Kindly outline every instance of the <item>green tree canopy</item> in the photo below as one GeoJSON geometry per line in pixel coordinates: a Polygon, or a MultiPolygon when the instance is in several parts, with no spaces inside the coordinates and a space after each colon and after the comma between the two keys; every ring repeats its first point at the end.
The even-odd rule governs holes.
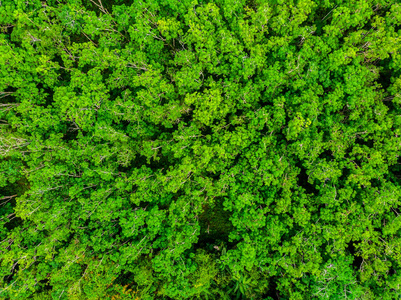
{"type": "Polygon", "coordinates": [[[0,11],[0,299],[398,299],[401,295],[401,158],[401,5],[395,0],[61,0],[1,0],[0,11]]]}

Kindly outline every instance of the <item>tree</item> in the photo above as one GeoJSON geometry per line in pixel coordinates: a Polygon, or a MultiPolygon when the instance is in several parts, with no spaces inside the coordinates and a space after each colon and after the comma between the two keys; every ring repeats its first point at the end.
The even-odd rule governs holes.
{"type": "Polygon", "coordinates": [[[303,299],[310,298],[393,299],[400,295],[400,166],[400,48],[401,5],[394,1],[351,0],[347,1],[196,0],[126,1],[115,0],[15,1],[5,0],[0,6],[0,298],[21,299],[165,299],[303,299]]]}

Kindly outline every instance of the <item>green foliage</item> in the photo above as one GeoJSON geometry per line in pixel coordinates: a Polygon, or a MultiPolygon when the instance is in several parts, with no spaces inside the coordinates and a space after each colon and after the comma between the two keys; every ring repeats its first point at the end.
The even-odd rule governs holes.
{"type": "Polygon", "coordinates": [[[377,299],[396,299],[400,297],[401,225],[400,211],[401,87],[401,4],[392,0],[288,0],[104,0],[22,1],[2,0],[0,7],[0,299],[377,299]]]}

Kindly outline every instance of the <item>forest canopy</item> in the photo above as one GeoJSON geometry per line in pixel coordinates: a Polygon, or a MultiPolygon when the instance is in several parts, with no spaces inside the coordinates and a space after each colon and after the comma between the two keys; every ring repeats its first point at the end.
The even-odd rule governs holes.
{"type": "Polygon", "coordinates": [[[0,299],[294,299],[399,299],[401,295],[401,4],[392,0],[0,0],[0,299]]]}

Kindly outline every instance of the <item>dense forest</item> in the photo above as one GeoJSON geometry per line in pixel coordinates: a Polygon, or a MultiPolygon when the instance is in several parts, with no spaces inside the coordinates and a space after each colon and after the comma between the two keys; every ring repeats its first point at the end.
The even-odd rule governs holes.
{"type": "Polygon", "coordinates": [[[0,299],[253,299],[401,299],[401,4],[394,0],[12,0],[0,0],[0,299]]]}

